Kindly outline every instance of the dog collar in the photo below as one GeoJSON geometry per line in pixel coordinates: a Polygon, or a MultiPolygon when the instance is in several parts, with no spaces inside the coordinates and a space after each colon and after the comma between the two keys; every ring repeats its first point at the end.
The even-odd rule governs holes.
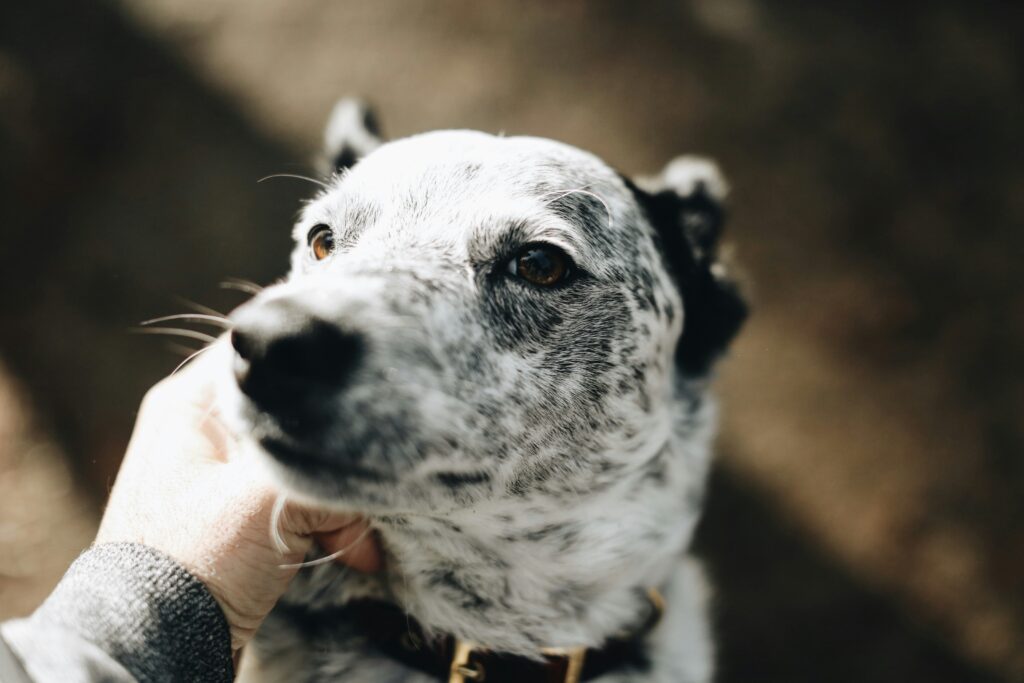
{"type": "Polygon", "coordinates": [[[366,600],[355,601],[345,606],[354,627],[376,650],[409,667],[448,683],[518,683],[525,681],[541,683],[582,683],[625,666],[643,667],[648,663],[643,639],[660,623],[666,605],[659,592],[652,588],[645,593],[650,607],[640,628],[612,636],[599,648],[543,648],[539,659],[497,652],[449,635],[428,639],[422,626],[397,606],[386,602],[366,600]]]}

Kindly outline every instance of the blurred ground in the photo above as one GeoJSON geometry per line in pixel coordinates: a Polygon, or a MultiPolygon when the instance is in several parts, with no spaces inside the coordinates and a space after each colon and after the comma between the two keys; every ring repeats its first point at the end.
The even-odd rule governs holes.
{"type": "Polygon", "coordinates": [[[118,4],[38,0],[0,8],[0,356],[20,382],[0,414],[21,437],[3,440],[0,556],[23,559],[0,567],[0,617],[26,611],[85,540],[127,439],[134,409],[144,389],[178,362],[160,342],[127,333],[139,320],[184,309],[177,295],[225,310],[241,300],[216,284],[229,275],[267,282],[285,269],[288,224],[306,189],[287,180],[254,183],[269,172],[303,172],[331,103],[340,94],[360,93],[376,102],[392,137],[445,126],[550,136],[590,149],[628,173],[653,172],[678,152],[702,152],[718,158],[734,182],[732,237],[751,282],[756,313],[724,370],[722,455],[700,541],[718,578],[723,680],[938,681],[1024,680],[1024,359],[1024,282],[1017,263],[1024,250],[1024,182],[1019,3],[758,2],[754,0],[506,3],[291,0],[128,0],[118,4]],[[49,553],[22,555],[22,544],[45,514],[49,553]],[[77,487],[68,489],[54,445],[34,450],[29,443],[60,444],[77,487]],[[46,480],[46,494],[12,483],[46,480]]]}
{"type": "Polygon", "coordinates": [[[77,490],[63,453],[32,421],[26,410],[25,396],[5,368],[0,367],[0,492],[0,589],[0,619],[11,615],[28,613],[38,605],[65,571],[80,549],[91,542],[97,521],[96,510],[81,490],[77,490]]]}

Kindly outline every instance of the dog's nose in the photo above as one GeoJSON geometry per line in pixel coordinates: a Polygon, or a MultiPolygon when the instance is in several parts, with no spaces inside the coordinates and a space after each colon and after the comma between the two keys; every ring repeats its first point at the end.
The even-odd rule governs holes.
{"type": "Polygon", "coordinates": [[[235,366],[236,378],[241,391],[263,410],[300,416],[322,402],[325,397],[341,389],[358,364],[363,348],[362,338],[357,334],[344,332],[335,325],[309,314],[293,303],[283,299],[269,302],[248,304],[240,308],[232,315],[233,323],[231,342],[238,356],[235,366]]]}

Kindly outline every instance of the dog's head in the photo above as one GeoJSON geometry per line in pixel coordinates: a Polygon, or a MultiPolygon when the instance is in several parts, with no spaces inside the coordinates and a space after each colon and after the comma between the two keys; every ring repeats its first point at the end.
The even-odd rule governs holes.
{"type": "Polygon", "coordinates": [[[711,164],[693,159],[676,160],[656,179],[633,183],[587,152],[549,140],[458,131],[435,132],[384,144],[366,111],[349,101],[339,106],[326,135],[333,166],[323,191],[305,207],[296,226],[291,272],[285,281],[266,289],[232,315],[240,421],[292,490],[319,500],[377,512],[465,507],[486,500],[595,492],[632,470],[649,465],[673,431],[679,386],[698,387],[745,317],[744,305],[716,259],[725,185],[711,164]]]}

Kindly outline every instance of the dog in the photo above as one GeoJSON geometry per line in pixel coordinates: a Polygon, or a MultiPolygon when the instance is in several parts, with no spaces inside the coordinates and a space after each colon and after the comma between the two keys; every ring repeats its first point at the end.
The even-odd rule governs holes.
{"type": "Polygon", "coordinates": [[[302,571],[246,652],[243,680],[380,682],[581,680],[701,682],[712,678],[714,652],[705,579],[687,549],[701,510],[715,421],[715,405],[708,388],[715,364],[746,318],[746,304],[718,256],[726,184],[713,163],[694,157],[676,158],[656,177],[629,180],[591,154],[551,140],[460,131],[436,131],[385,143],[375,118],[362,103],[346,99],[334,109],[325,137],[330,172],[295,224],[290,274],[232,313],[233,375],[221,408],[238,434],[263,459],[290,497],[365,515],[378,535],[387,561],[383,573],[366,576],[329,563],[302,571]]]}

